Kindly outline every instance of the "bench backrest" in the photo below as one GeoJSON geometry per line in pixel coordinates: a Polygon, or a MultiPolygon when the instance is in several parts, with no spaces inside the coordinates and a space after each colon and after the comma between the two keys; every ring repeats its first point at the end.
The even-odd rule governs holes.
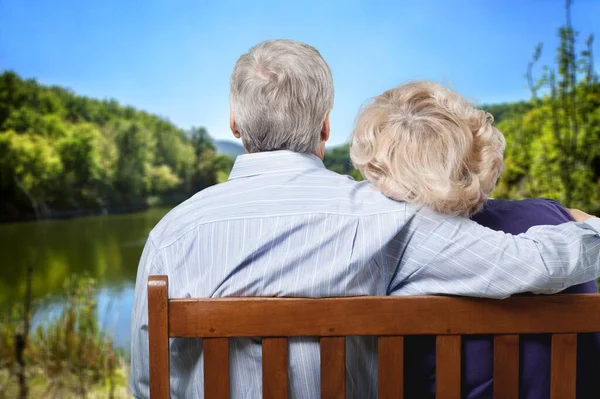
{"type": "Polygon", "coordinates": [[[519,374],[519,334],[551,333],[551,398],[576,398],[576,358],[577,332],[600,332],[600,295],[567,295],[514,297],[503,301],[452,297],[357,297],[318,299],[282,298],[168,299],[168,281],[166,276],[150,276],[148,286],[150,385],[151,399],[165,399],[169,398],[169,337],[203,337],[204,371],[206,398],[229,398],[229,337],[262,337],[263,398],[287,398],[288,382],[287,367],[288,337],[308,336],[320,338],[321,371],[321,398],[345,399],[345,336],[378,336],[378,398],[403,398],[403,365],[404,335],[436,335],[436,398],[461,398],[461,336],[471,334],[494,334],[494,399],[518,398],[519,374]]]}

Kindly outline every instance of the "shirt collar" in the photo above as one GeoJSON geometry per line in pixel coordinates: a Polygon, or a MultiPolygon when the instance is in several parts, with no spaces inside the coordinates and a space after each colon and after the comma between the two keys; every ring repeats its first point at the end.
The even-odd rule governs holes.
{"type": "Polygon", "coordinates": [[[239,155],[236,160],[229,176],[229,180],[245,177],[291,171],[296,171],[319,168],[325,169],[323,162],[316,155],[312,154],[299,153],[287,150],[263,152],[239,155]]]}

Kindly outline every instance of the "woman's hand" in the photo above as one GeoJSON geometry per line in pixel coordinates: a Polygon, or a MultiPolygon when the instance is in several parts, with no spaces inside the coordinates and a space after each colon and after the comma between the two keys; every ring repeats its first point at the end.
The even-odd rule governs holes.
{"type": "Polygon", "coordinates": [[[588,214],[580,210],[576,209],[568,209],[568,210],[570,214],[576,222],[583,222],[595,216],[593,216],[588,214]]]}

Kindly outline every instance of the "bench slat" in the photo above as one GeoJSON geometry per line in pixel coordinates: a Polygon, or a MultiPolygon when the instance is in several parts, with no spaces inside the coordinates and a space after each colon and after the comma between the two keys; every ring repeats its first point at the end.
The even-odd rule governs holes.
{"type": "Polygon", "coordinates": [[[495,399],[513,399],[519,397],[519,335],[498,335],[494,337],[494,377],[493,386],[495,399]]]}
{"type": "Polygon", "coordinates": [[[385,336],[378,338],[378,387],[379,399],[403,399],[404,395],[404,336],[393,336],[389,337],[385,336]]]}
{"type": "Polygon", "coordinates": [[[458,335],[441,335],[436,337],[436,399],[460,399],[461,395],[461,337],[458,335]]]}
{"type": "Polygon", "coordinates": [[[501,301],[468,298],[430,297],[366,297],[315,299],[297,298],[243,298],[170,300],[170,337],[265,337],[320,336],[391,335],[525,334],[530,333],[575,333],[600,331],[600,318],[588,317],[598,311],[600,299],[597,295],[574,294],[561,296],[515,297],[501,301]]]}
{"type": "Polygon", "coordinates": [[[262,370],[263,392],[263,399],[286,399],[288,396],[288,342],[287,338],[264,338],[262,341],[262,370]]]}
{"type": "Polygon", "coordinates": [[[203,341],[204,363],[204,398],[230,399],[229,364],[229,345],[228,338],[205,338],[203,341]]]}
{"type": "Polygon", "coordinates": [[[553,334],[551,348],[551,399],[575,399],[576,395],[576,365],[577,343],[577,334],[553,334]]]}
{"type": "Polygon", "coordinates": [[[168,289],[168,279],[164,276],[150,276],[148,284],[148,328],[149,350],[150,394],[151,398],[164,399],[168,399],[170,394],[169,359],[170,354],[169,349],[169,333],[168,328],[169,312],[168,289]]]}
{"type": "Polygon", "coordinates": [[[345,337],[322,337],[320,341],[321,373],[321,399],[345,399],[346,382],[345,357],[345,337]]]}

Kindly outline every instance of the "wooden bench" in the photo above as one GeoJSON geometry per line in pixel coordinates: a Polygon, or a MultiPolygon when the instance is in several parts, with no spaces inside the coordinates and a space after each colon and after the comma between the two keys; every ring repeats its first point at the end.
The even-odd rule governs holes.
{"type": "Polygon", "coordinates": [[[229,398],[229,337],[262,337],[263,399],[286,398],[288,381],[287,368],[287,337],[307,336],[320,338],[321,366],[321,398],[345,399],[345,336],[378,336],[378,398],[403,398],[403,354],[404,335],[436,335],[436,398],[461,398],[461,336],[469,334],[494,334],[494,398],[518,399],[519,359],[519,334],[551,333],[551,398],[556,399],[576,398],[576,358],[577,332],[600,332],[600,295],[575,295],[514,297],[503,301],[449,297],[356,297],[319,299],[283,298],[168,299],[168,281],[166,276],[150,276],[148,283],[150,390],[152,399],[165,399],[169,397],[169,337],[203,337],[204,363],[205,399],[229,398]]]}

